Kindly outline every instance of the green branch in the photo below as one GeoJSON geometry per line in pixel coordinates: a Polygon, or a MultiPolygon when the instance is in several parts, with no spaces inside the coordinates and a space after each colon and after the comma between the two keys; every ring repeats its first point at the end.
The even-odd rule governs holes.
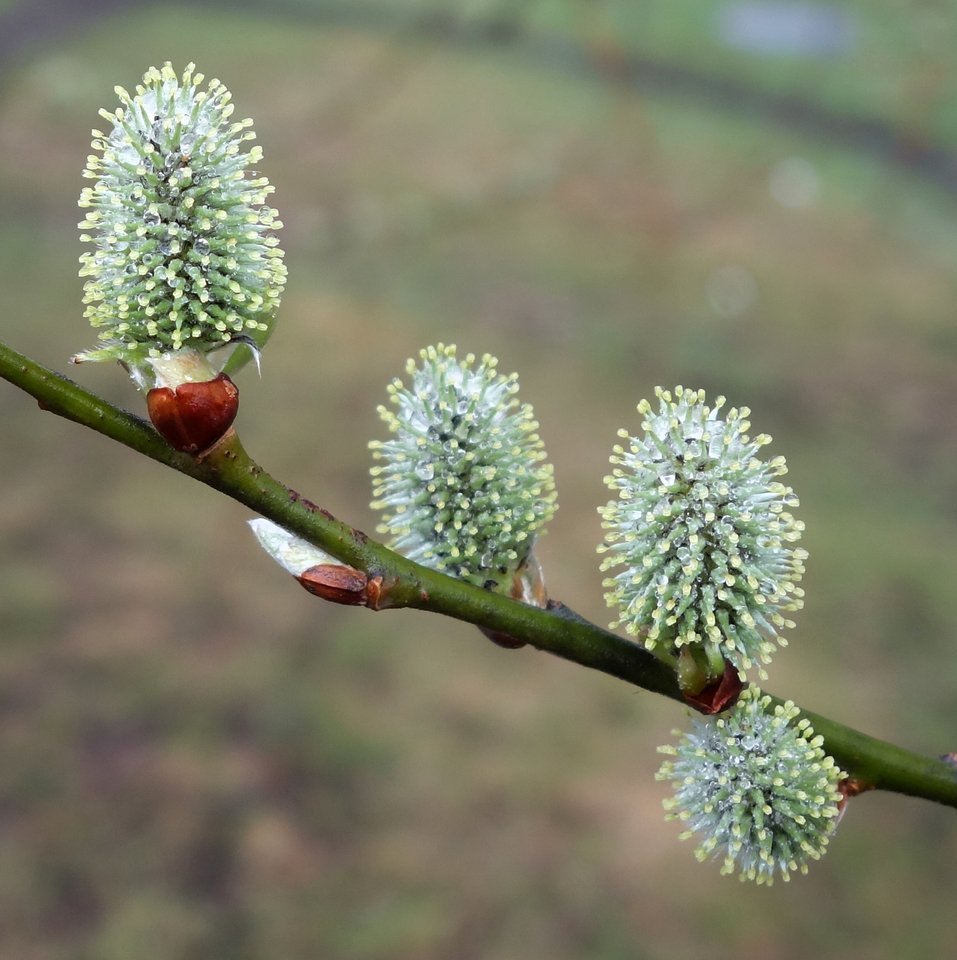
{"type": "MultiPolygon", "coordinates": [[[[544,651],[684,703],[673,669],[633,642],[580,618],[558,603],[544,611],[489,592],[414,563],[378,543],[274,479],[250,458],[232,431],[211,453],[202,459],[175,451],[142,419],[118,408],[0,343],[0,375],[38,400],[41,408],[88,427],[140,453],[211,486],[381,583],[390,607],[410,607],[441,614],[513,637],[544,651]]],[[[881,789],[928,799],[957,808],[957,767],[945,761],[924,757],[807,711],[802,711],[825,741],[826,750],[851,777],[855,790],[881,789]]]]}

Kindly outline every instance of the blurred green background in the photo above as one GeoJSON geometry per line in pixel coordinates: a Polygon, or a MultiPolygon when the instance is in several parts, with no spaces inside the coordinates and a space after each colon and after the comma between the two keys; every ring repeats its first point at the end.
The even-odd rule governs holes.
{"type": "MultiPolygon", "coordinates": [[[[438,339],[499,356],[504,371],[518,370],[555,466],[562,507],[540,549],[551,593],[600,623],[606,620],[595,555],[607,457],[618,427],[638,428],[635,404],[658,384],[700,386],[753,409],[753,423],[788,460],[808,530],[807,605],[767,687],[811,708],[931,755],[957,749],[957,325],[957,2],[736,3],[713,0],[379,0],[219,3],[0,3],[0,336],[55,369],[94,339],[81,314],[76,200],[97,110],[154,64],[192,61],[233,90],[239,116],[253,116],[283,221],[290,280],[260,380],[245,371],[239,428],[247,448],[277,476],[343,518],[370,530],[367,439],[382,434],[374,409],[408,356],[438,339]]],[[[655,751],[685,719],[676,705],[532,651],[503,652],[467,626],[407,612],[377,615],[323,605],[300,589],[254,545],[244,508],[93,434],[39,412],[32,400],[0,382],[0,956],[25,960],[336,960],[720,958],[952,957],[957,822],[952,811],[886,794],[855,800],[826,858],[805,876],[765,891],[718,875],[663,821],[655,751]]],[[[80,383],[140,412],[143,403],[116,367],[73,369],[80,383]]]]}

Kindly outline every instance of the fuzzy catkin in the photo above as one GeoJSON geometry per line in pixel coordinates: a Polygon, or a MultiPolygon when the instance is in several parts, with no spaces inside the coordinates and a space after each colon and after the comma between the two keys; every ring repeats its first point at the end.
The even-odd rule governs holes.
{"type": "Polygon", "coordinates": [[[647,401],[640,402],[642,435],[635,437],[620,431],[628,446],[615,446],[611,460],[615,468],[605,482],[619,497],[600,509],[606,536],[598,551],[605,554],[600,569],[615,572],[604,581],[607,603],[619,612],[611,627],[622,626],[652,648],[660,646],[674,655],[684,647],[699,648],[711,663],[725,658],[741,671],[767,663],[777,646],[786,642],[779,632],[794,625],[785,615],[803,606],[800,583],[807,553],[794,545],[804,528],[790,511],[799,504],[792,490],[776,479],[787,472],[784,457],[761,460],[759,449],[771,441],[767,435],[748,437],[748,408],[730,408],[722,419],[723,396],[711,407],[706,404],[704,391],[678,387],[672,392],[656,388],[657,408],[647,401]]]}
{"type": "Polygon", "coordinates": [[[286,278],[283,256],[273,232],[282,226],[275,209],[265,204],[273,189],[266,178],[248,171],[262,160],[262,149],[245,145],[254,138],[250,120],[232,121],[231,94],[215,78],[202,90],[203,77],[190,63],[179,77],[168,62],[161,69],[149,68],[133,96],[121,87],[115,88],[121,107],[100,113],[111,126],[106,132],[93,130],[93,149],[83,174],[95,182],[83,189],[78,205],[87,212],[80,225],[83,241],[93,246],[80,257],[87,317],[100,331],[101,346],[78,355],[75,360],[119,360],[134,370],[159,355],[188,348],[204,353],[236,340],[262,342],[274,319],[286,278]]]}
{"type": "Polygon", "coordinates": [[[478,361],[472,353],[458,359],[455,346],[438,345],[421,350],[418,365],[414,359],[407,363],[408,387],[397,379],[388,387],[393,410],[381,405],[378,412],[391,431],[391,439],[370,443],[376,463],[372,469],[374,508],[384,515],[377,531],[390,536],[391,547],[414,561],[482,586],[507,590],[512,576],[527,559],[535,538],[557,509],[551,465],[547,463],[531,407],[517,401],[518,377],[498,374],[496,359],[487,354],[478,361]]]}
{"type": "Polygon", "coordinates": [[[672,783],[675,795],[663,802],[670,818],[688,825],[681,839],[698,836],[697,859],[722,858],[722,874],[739,870],[741,878],[770,885],[777,875],[788,881],[791,872],[807,872],[808,863],[823,856],[835,827],[841,798],[838,786],[844,775],[822,746],[823,742],[792,702],[772,706],[771,698],[750,687],[731,710],[721,717],[694,718],[692,730],[682,735],[678,745],[658,748],[669,757],[655,777],[672,783]]]}

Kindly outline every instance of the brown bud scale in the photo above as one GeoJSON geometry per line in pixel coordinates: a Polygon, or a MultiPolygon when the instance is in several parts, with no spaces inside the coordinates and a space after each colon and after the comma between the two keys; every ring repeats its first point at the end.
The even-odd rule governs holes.
{"type": "Polygon", "coordinates": [[[239,390],[226,374],[221,373],[209,381],[181,383],[178,387],[159,387],[151,389],[147,395],[147,407],[151,421],[159,433],[177,450],[193,454],[207,450],[226,434],[238,413],[239,390]]]}
{"type": "Polygon", "coordinates": [[[296,578],[307,591],[321,598],[332,602],[349,605],[365,605],[367,601],[367,592],[368,578],[364,573],[351,567],[338,564],[319,564],[309,568],[296,578]]]}
{"type": "Polygon", "coordinates": [[[742,690],[743,684],[736,668],[725,660],[725,671],[720,679],[706,686],[696,694],[683,693],[684,698],[689,705],[705,715],[713,715],[721,712],[734,705],[742,690]]]}

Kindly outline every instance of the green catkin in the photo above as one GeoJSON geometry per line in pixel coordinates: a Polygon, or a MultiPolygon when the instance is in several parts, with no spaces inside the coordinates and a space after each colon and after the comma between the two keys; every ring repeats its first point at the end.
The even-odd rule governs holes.
{"type": "Polygon", "coordinates": [[[722,874],[739,870],[741,879],[770,885],[778,874],[786,881],[792,872],[806,873],[809,861],[821,859],[836,826],[841,795],[837,786],[844,775],[822,748],[822,742],[792,702],[771,707],[771,699],[753,687],[744,692],[734,708],[721,717],[695,718],[691,732],[682,735],[677,746],[660,747],[658,751],[670,756],[655,777],[672,783],[674,796],[664,801],[667,817],[688,825],[681,839],[697,836],[700,842],[695,852],[697,859],[722,858],[722,874]]]}
{"type": "Polygon", "coordinates": [[[203,78],[190,63],[179,77],[168,62],[161,69],[149,68],[133,96],[121,87],[115,88],[121,104],[114,112],[100,111],[110,126],[106,132],[93,130],[93,150],[83,174],[95,182],[83,189],[78,205],[87,212],[80,226],[83,241],[93,246],[80,257],[87,317],[99,331],[100,347],[80,354],[74,360],[119,360],[129,367],[135,379],[148,381],[150,360],[186,348],[204,354],[236,340],[261,345],[273,322],[287,275],[274,231],[282,226],[275,209],[265,204],[273,189],[266,178],[248,170],[261,162],[261,148],[246,146],[254,137],[251,120],[233,121],[231,95],[217,79],[201,89],[203,78]]]}
{"type": "Polygon", "coordinates": [[[726,400],[721,396],[712,408],[705,404],[705,392],[678,387],[672,392],[657,388],[657,410],[647,400],[638,405],[644,435],[635,438],[620,430],[628,446],[615,446],[611,460],[615,468],[605,482],[619,497],[600,509],[606,536],[598,551],[605,554],[600,570],[616,572],[604,581],[607,603],[619,612],[611,627],[622,626],[652,649],[658,646],[675,655],[684,647],[699,649],[709,663],[726,659],[742,671],[768,662],[777,646],[787,643],[778,632],[794,625],[784,614],[801,608],[803,592],[799,586],[807,553],[794,546],[804,527],[789,511],[799,503],[792,490],[776,480],[787,471],[783,457],[763,461],[758,454],[771,437],[747,435],[749,409],[730,408],[723,419],[718,415],[726,400]]]}
{"type": "Polygon", "coordinates": [[[408,387],[397,379],[388,387],[393,410],[381,405],[378,412],[393,436],[370,444],[376,464],[372,467],[374,507],[384,518],[377,531],[390,537],[394,549],[417,562],[481,586],[507,591],[513,575],[528,557],[535,538],[557,509],[551,464],[547,463],[530,405],[518,403],[518,377],[498,374],[496,358],[486,355],[479,361],[471,353],[459,360],[455,347],[441,344],[420,351],[418,366],[414,359],[407,362],[408,387]]]}

